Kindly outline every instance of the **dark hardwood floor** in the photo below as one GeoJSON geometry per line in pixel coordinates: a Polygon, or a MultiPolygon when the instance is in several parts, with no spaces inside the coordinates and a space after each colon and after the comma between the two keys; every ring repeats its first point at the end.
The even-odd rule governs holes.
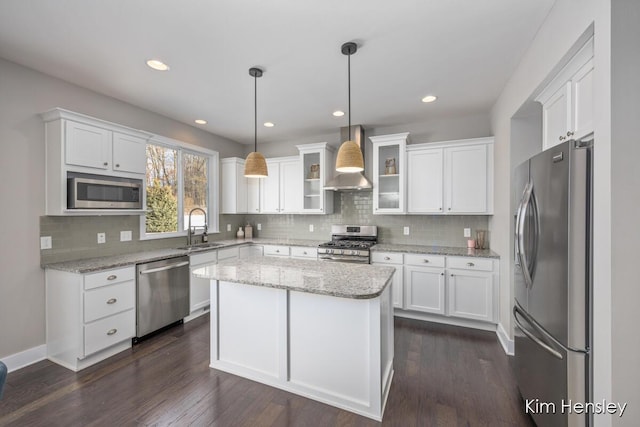
{"type": "MultiPolygon", "coordinates": [[[[44,361],[9,374],[4,396],[0,403],[0,426],[6,426],[225,426],[380,426],[377,422],[339,409],[209,368],[209,316],[203,316],[184,325],[173,328],[107,360],[76,374],[51,362],[44,361]]],[[[395,373],[382,426],[533,426],[532,422],[523,414],[508,361],[494,333],[397,318],[395,322],[395,373]]]]}

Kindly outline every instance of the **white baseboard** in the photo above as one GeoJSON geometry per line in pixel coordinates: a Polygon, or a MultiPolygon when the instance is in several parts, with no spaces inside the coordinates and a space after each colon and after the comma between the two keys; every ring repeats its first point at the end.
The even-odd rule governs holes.
{"type": "Polygon", "coordinates": [[[19,353],[7,356],[1,359],[7,366],[9,372],[11,372],[43,360],[46,358],[46,344],[42,344],[42,345],[28,349],[19,353]]]}
{"type": "Polygon", "coordinates": [[[497,324],[496,332],[497,336],[506,354],[513,356],[514,354],[514,342],[509,336],[505,330],[501,323],[497,324]]]}

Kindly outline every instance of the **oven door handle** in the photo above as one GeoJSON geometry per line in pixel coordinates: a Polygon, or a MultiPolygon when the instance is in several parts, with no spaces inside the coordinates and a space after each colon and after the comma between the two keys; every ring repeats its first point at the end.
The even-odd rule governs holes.
{"type": "Polygon", "coordinates": [[[332,261],[337,261],[351,263],[366,263],[366,261],[362,261],[366,258],[364,257],[353,259],[336,257],[328,256],[320,256],[317,258],[321,260],[332,261]]]}

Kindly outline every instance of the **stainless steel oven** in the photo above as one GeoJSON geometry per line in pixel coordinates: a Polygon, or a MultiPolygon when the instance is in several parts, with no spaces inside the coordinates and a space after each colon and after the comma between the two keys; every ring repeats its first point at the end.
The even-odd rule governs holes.
{"type": "Polygon", "coordinates": [[[318,248],[318,260],[334,262],[370,263],[370,247],[374,245],[377,241],[377,226],[337,225],[332,225],[332,240],[328,242],[320,244],[318,248]]]}
{"type": "Polygon", "coordinates": [[[134,179],[68,172],[67,177],[67,209],[142,209],[142,180],[134,179]]]}

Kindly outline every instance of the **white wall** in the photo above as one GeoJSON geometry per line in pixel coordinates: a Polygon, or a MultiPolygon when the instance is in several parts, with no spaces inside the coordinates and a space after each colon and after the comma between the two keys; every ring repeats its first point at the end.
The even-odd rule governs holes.
{"type": "MultiPolygon", "coordinates": [[[[495,156],[496,175],[495,202],[495,214],[490,222],[495,250],[502,254],[513,254],[512,236],[511,173],[513,166],[512,161],[524,154],[523,146],[516,146],[517,152],[512,152],[516,143],[510,139],[512,132],[511,119],[523,104],[547,82],[558,70],[557,65],[568,58],[582,35],[593,24],[595,35],[594,107],[595,121],[595,187],[594,238],[595,242],[594,259],[594,365],[595,377],[594,400],[612,400],[611,335],[611,270],[611,193],[612,183],[610,175],[613,165],[611,161],[611,110],[610,73],[611,43],[610,0],[557,0],[545,21],[492,110],[492,128],[496,137],[495,156]]],[[[510,311],[513,299],[512,282],[513,272],[511,264],[507,258],[501,265],[501,277],[505,278],[501,285],[500,321],[507,331],[513,332],[510,311]]],[[[624,418],[615,420],[618,425],[635,425],[640,417],[637,395],[624,395],[635,399],[635,409],[628,408],[624,418]]],[[[597,426],[611,425],[612,417],[600,416],[596,418],[597,426]]],[[[637,388],[637,381],[621,377],[614,380],[637,388]]],[[[623,394],[613,397],[624,401],[623,394]]]]}
{"type": "Polygon", "coordinates": [[[0,358],[45,344],[45,291],[43,271],[40,267],[39,232],[39,216],[44,215],[44,172],[45,158],[44,125],[38,114],[54,107],[63,108],[219,151],[221,157],[243,155],[243,147],[233,142],[167,118],[0,59],[0,142],[2,149],[0,160],[0,190],[3,206],[0,213],[0,274],[0,358]]]}

